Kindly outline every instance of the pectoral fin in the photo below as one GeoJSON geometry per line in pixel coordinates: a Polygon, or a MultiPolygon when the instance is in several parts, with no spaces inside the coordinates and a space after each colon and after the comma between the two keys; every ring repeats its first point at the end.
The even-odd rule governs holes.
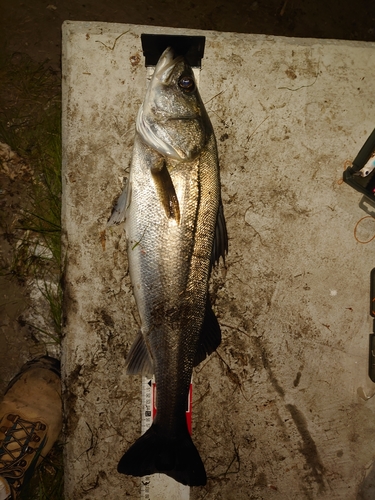
{"type": "Polygon", "coordinates": [[[178,199],[175,190],[173,183],[166,165],[164,158],[158,165],[152,168],[151,172],[159,198],[164,209],[167,217],[175,219],[179,225],[180,219],[180,211],[178,199]]]}
{"type": "Polygon", "coordinates": [[[209,300],[207,300],[205,315],[203,323],[201,329],[199,341],[197,351],[194,360],[194,366],[196,366],[202,362],[205,358],[217,349],[221,342],[221,330],[219,324],[210,304],[209,300]]]}
{"type": "Polygon", "coordinates": [[[225,256],[228,252],[228,238],[227,231],[222,202],[220,201],[217,218],[213,248],[211,258],[211,265],[213,266],[218,263],[221,256],[225,263],[225,256]]]}
{"type": "Polygon", "coordinates": [[[153,363],[146,345],[141,331],[139,331],[136,338],[129,351],[128,355],[126,359],[127,373],[131,375],[140,374],[147,376],[152,376],[154,372],[153,363]]]}

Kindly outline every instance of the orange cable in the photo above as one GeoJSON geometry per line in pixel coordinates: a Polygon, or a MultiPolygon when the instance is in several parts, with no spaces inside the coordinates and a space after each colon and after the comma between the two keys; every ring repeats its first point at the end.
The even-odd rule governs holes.
{"type": "Polygon", "coordinates": [[[375,220],[375,219],[373,216],[369,215],[362,217],[356,224],[354,228],[354,237],[358,243],[365,244],[369,243],[375,239],[375,233],[373,237],[367,241],[363,241],[359,240],[356,233],[357,233],[357,228],[361,221],[367,218],[371,218],[371,219],[375,220]]]}
{"type": "MultiPolygon", "coordinates": [[[[345,170],[350,166],[352,165],[352,161],[350,160],[346,160],[343,165],[344,170],[345,170]]],[[[344,181],[342,177],[338,180],[337,179],[337,184],[341,185],[344,181]]]]}

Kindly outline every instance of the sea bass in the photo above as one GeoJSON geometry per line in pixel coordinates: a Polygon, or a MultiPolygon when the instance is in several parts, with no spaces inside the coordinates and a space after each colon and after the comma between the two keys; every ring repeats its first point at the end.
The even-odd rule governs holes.
{"type": "Polygon", "coordinates": [[[150,429],[135,442],[122,457],[118,465],[118,472],[135,476],[163,473],[182,483],[193,486],[206,484],[206,472],[199,454],[188,432],[185,413],[192,369],[217,348],[221,340],[220,328],[209,301],[208,284],[212,266],[227,253],[228,243],[220,191],[220,181],[216,142],[212,126],[198,91],[193,72],[182,56],[175,56],[172,49],[168,47],[160,57],[137,117],[135,139],[129,181],[125,192],[121,195],[108,224],[120,222],[124,215],[128,249],[129,271],[141,322],[141,328],[128,354],[126,363],[128,374],[155,374],[157,397],[157,414],[150,429]]]}

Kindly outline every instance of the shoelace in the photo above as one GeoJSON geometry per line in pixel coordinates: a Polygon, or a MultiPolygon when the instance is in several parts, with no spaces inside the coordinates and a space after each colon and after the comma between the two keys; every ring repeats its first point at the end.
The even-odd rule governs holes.
{"type": "Polygon", "coordinates": [[[3,419],[2,423],[11,422],[13,425],[1,425],[0,432],[5,434],[5,438],[0,442],[0,475],[6,478],[12,489],[16,490],[21,486],[27,469],[33,469],[38,459],[46,441],[46,425],[40,421],[32,422],[22,419],[19,415],[9,414],[3,419]],[[36,447],[31,446],[30,443],[35,443],[36,447]],[[36,455],[30,460],[32,454],[36,455]]]}

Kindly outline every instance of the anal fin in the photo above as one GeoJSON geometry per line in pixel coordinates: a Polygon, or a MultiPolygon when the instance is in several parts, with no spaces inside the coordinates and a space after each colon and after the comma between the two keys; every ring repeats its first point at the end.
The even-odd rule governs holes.
{"type": "Polygon", "coordinates": [[[126,359],[127,373],[131,375],[140,374],[147,376],[152,376],[154,372],[152,360],[142,334],[141,331],[139,331],[136,338],[129,351],[128,355],[126,359]]]}

